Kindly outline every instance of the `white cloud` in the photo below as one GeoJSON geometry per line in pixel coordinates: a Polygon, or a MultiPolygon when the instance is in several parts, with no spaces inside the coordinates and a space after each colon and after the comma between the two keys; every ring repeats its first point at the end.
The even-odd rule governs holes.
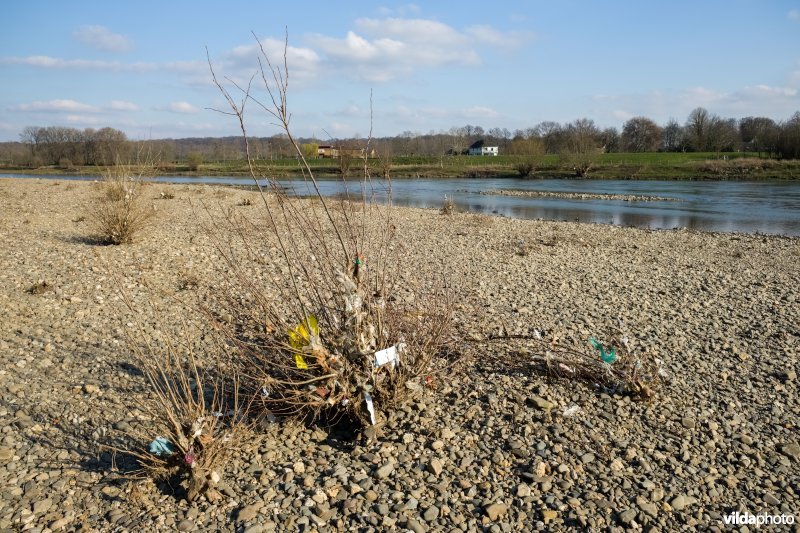
{"type": "MultiPolygon", "coordinates": [[[[247,81],[256,73],[259,66],[258,61],[260,57],[268,79],[271,85],[273,82],[269,68],[261,54],[261,47],[274,67],[283,71],[284,66],[283,62],[285,41],[281,39],[265,38],[256,43],[235,47],[231,51],[221,55],[218,59],[211,59],[218,80],[227,77],[242,85],[246,85],[247,81]]],[[[305,47],[287,46],[286,51],[286,62],[288,66],[290,77],[290,82],[293,87],[305,85],[319,74],[320,57],[313,49],[305,47]]],[[[204,64],[204,69],[208,74],[208,65],[204,64]]]]}
{"type": "Polygon", "coordinates": [[[473,106],[473,107],[466,109],[463,113],[466,118],[477,119],[493,119],[498,117],[501,115],[495,110],[487,107],[481,106],[473,106]]]}
{"type": "Polygon", "coordinates": [[[40,55],[36,56],[18,57],[13,56],[0,58],[0,64],[9,65],[20,65],[48,69],[126,71],[139,73],[148,72],[163,71],[184,74],[199,74],[208,72],[208,64],[204,61],[186,61],[162,63],[144,62],[125,63],[117,61],[111,61],[76,59],[66,59],[40,55]]]}
{"type": "Polygon", "coordinates": [[[634,116],[645,116],[663,124],[671,117],[681,122],[694,108],[701,107],[724,118],[741,118],[747,116],[764,116],[779,120],[789,117],[797,108],[799,90],[791,87],[779,87],[760,84],[725,92],[702,87],[694,87],[673,91],[654,91],[647,93],[642,93],[595,97],[592,115],[599,121],[624,121],[634,116]]]}
{"type": "Polygon", "coordinates": [[[89,115],[69,114],[65,116],[65,120],[69,123],[77,125],[94,126],[103,125],[107,125],[105,119],[94,115],[89,115]]]}
{"type": "Polygon", "coordinates": [[[35,101],[31,103],[21,104],[11,109],[26,112],[98,112],[99,108],[69,99],[56,99],[47,101],[35,101]]]}
{"type": "Polygon", "coordinates": [[[409,74],[418,68],[435,67],[447,65],[475,65],[481,62],[476,51],[470,47],[471,39],[469,34],[458,31],[450,26],[433,20],[419,19],[389,18],[384,19],[362,18],[355,21],[356,31],[351,30],[342,38],[314,34],[309,40],[322,54],[332,72],[339,72],[371,82],[384,82],[409,74]]]}
{"type": "Polygon", "coordinates": [[[800,10],[795,9],[791,9],[787,14],[787,17],[791,20],[800,20],[800,10]]]}
{"type": "Polygon", "coordinates": [[[485,25],[477,25],[466,28],[466,33],[473,37],[478,41],[488,45],[511,48],[515,48],[521,46],[534,38],[533,32],[527,32],[513,31],[504,33],[489,26],[485,25]]]}
{"type": "Polygon", "coordinates": [[[162,108],[164,110],[173,112],[187,114],[196,113],[200,110],[193,105],[187,102],[183,101],[173,102],[167,105],[162,108]]]}
{"type": "Polygon", "coordinates": [[[115,100],[109,105],[109,109],[116,111],[136,111],[139,109],[137,105],[131,102],[115,100]]]}
{"type": "Polygon", "coordinates": [[[124,52],[129,51],[132,47],[132,42],[126,37],[122,35],[114,33],[106,27],[98,25],[83,26],[73,33],[76,40],[93,48],[104,51],[115,52],[124,52]]]}

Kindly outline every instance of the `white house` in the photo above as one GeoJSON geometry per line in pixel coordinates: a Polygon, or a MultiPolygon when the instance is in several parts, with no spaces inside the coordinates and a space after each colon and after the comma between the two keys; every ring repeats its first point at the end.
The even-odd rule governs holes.
{"type": "Polygon", "coordinates": [[[479,140],[474,143],[469,147],[468,153],[469,155],[498,156],[498,146],[487,146],[483,140],[479,140]]]}

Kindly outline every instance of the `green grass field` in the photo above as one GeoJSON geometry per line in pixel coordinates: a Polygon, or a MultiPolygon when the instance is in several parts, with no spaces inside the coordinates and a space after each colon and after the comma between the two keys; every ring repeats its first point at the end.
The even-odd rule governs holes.
{"type": "MultiPolygon", "coordinates": [[[[751,153],[688,153],[610,153],[591,156],[591,167],[585,177],[595,179],[611,179],[750,180],[800,180],[800,160],[778,160],[761,158],[751,153]]],[[[526,156],[502,155],[498,156],[405,156],[393,158],[390,173],[391,178],[453,178],[520,177],[516,167],[525,161],[534,164],[534,171],[527,177],[532,179],[577,177],[567,159],[558,155],[526,156]]],[[[158,167],[159,175],[196,175],[235,176],[248,174],[247,162],[242,160],[204,162],[197,170],[191,171],[185,162],[164,164],[158,167]]],[[[299,162],[294,157],[274,160],[256,160],[255,165],[258,175],[280,177],[293,177],[301,174],[299,162]]],[[[341,175],[339,159],[311,159],[307,162],[318,177],[337,177],[341,175]]],[[[76,167],[67,171],[53,166],[36,169],[5,169],[35,174],[101,174],[102,167],[76,167]]],[[[349,171],[350,176],[359,176],[364,166],[364,160],[352,159],[349,171]]],[[[366,162],[372,176],[382,176],[380,160],[370,159],[366,162]]]]}

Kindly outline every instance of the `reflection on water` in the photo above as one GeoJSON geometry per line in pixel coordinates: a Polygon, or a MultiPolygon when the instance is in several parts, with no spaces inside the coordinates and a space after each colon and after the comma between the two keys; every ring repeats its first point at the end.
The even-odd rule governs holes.
{"type": "MultiPolygon", "coordinates": [[[[660,229],[687,228],[708,231],[762,233],[800,236],[800,182],[727,182],[683,181],[473,179],[396,179],[390,182],[374,179],[366,193],[384,201],[390,189],[394,205],[440,209],[445,195],[453,200],[458,210],[528,219],[566,220],[660,229]],[[588,200],[490,195],[479,194],[489,189],[515,189],[554,192],[656,196],[678,199],[682,201],[658,201],[588,200]]],[[[207,183],[252,185],[252,180],[244,177],[159,177],[156,181],[183,183],[207,183]]],[[[297,195],[313,195],[312,187],[302,179],[281,180],[280,184],[297,195]]],[[[319,180],[324,195],[341,194],[345,189],[340,180],[319,180]]],[[[356,195],[362,194],[358,181],[348,183],[348,193],[356,195]]],[[[46,176],[55,179],[97,179],[84,176],[46,176]]],[[[29,177],[40,178],[45,176],[1,175],[0,177],[29,177]]]]}

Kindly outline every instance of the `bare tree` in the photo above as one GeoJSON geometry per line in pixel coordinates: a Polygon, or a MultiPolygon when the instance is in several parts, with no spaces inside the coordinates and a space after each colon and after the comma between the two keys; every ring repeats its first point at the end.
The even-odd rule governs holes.
{"type": "Polygon", "coordinates": [[[662,136],[662,129],[653,121],[645,117],[640,116],[629,119],[623,126],[622,139],[622,146],[624,151],[631,152],[653,152],[657,151],[661,144],[662,136]]]}

